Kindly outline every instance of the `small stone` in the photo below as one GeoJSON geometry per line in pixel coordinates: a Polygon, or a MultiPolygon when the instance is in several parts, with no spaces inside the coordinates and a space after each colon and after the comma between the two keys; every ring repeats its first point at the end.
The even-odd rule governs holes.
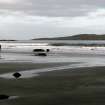
{"type": "Polygon", "coordinates": [[[0,100],[8,99],[10,97],[8,95],[2,94],[0,96],[0,100]]]}
{"type": "Polygon", "coordinates": [[[12,75],[17,79],[21,76],[21,74],[17,72],[12,75]]]}
{"type": "Polygon", "coordinates": [[[47,52],[50,52],[50,49],[46,49],[47,52]]]}

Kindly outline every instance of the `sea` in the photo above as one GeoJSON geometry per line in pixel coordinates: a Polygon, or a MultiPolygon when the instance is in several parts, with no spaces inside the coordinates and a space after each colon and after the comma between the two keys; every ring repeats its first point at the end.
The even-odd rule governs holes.
{"type": "MultiPolygon", "coordinates": [[[[0,56],[0,63],[33,63],[37,64],[41,63],[65,63],[70,63],[70,65],[67,66],[67,65],[59,67],[56,67],[38,70],[32,70],[31,73],[28,69],[25,73],[23,69],[23,71],[21,73],[24,75],[23,78],[27,78],[33,76],[35,76],[35,73],[45,72],[49,71],[66,69],[71,68],[91,67],[101,66],[105,66],[105,41],[101,40],[96,41],[94,40],[56,40],[23,40],[19,41],[1,41],[0,43],[1,47],[0,56]],[[51,51],[47,53],[47,56],[35,56],[35,54],[33,52],[34,49],[48,49],[51,51]],[[72,63],[74,64],[71,65],[71,62],[72,63]]],[[[13,78],[11,73],[7,74],[1,75],[1,77],[8,77],[13,78]]]]}
{"type": "Polygon", "coordinates": [[[59,53],[61,54],[65,53],[67,54],[71,53],[86,54],[90,53],[91,54],[100,54],[105,55],[105,41],[101,40],[23,40],[19,41],[0,41],[0,44],[2,48],[1,52],[8,53],[25,53],[23,54],[28,53],[33,53],[33,49],[40,48],[46,49],[50,49],[50,52],[53,53],[57,53],[55,54],[59,53]]]}
{"type": "Polygon", "coordinates": [[[0,58],[1,56],[0,62],[25,62],[40,63],[44,63],[61,62],[88,62],[87,66],[88,65],[92,65],[96,66],[99,65],[99,66],[103,65],[104,67],[105,63],[105,41],[101,40],[82,40],[22,40],[20,41],[0,41],[1,49],[0,58]],[[50,49],[50,51],[46,57],[36,56],[34,55],[33,50],[36,49],[50,49]]]}

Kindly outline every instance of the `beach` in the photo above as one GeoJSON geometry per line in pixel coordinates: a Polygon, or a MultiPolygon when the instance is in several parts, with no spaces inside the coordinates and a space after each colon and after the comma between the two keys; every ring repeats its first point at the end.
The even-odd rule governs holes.
{"type": "MultiPolygon", "coordinates": [[[[6,100],[4,101],[0,101],[0,105],[7,105],[5,104],[14,105],[31,105],[29,104],[34,105],[36,104],[39,105],[45,104],[43,105],[50,105],[48,104],[57,105],[59,104],[62,105],[100,105],[98,104],[103,105],[105,102],[104,97],[105,99],[104,91],[105,93],[105,67],[81,67],[83,68],[67,69],[57,71],[53,71],[44,73],[40,73],[40,76],[32,77],[34,78],[22,79],[5,79],[1,78],[0,81],[0,90],[1,94],[7,94],[11,96],[18,96],[17,98],[13,99],[6,100]]],[[[13,64],[7,63],[9,71],[10,72],[14,70],[16,71],[17,68],[22,70],[28,67],[29,68],[31,69],[34,68],[36,69],[42,67],[50,67],[54,65],[52,64],[37,64],[37,68],[36,65],[35,65],[29,64],[28,65],[24,64],[13,64]]],[[[3,71],[0,71],[0,75],[1,74],[8,71],[4,64],[1,64],[0,66],[0,70],[3,69],[3,71]]]]}
{"type": "Polygon", "coordinates": [[[0,67],[0,94],[6,94],[10,96],[10,98],[6,100],[0,100],[0,105],[54,105],[104,105],[105,101],[104,99],[105,97],[104,93],[105,91],[105,56],[104,51],[105,49],[102,47],[94,47],[94,50],[91,50],[91,47],[83,47],[61,46],[49,46],[44,44],[40,45],[40,48],[50,48],[51,53],[50,51],[46,57],[38,56],[33,55],[32,50],[32,48],[38,48],[39,45],[35,46],[31,46],[29,50],[29,45],[24,47],[24,46],[14,44],[15,47],[11,46],[3,48],[1,52],[0,67]],[[17,79],[12,75],[17,72],[20,73],[21,77],[17,79]]]}

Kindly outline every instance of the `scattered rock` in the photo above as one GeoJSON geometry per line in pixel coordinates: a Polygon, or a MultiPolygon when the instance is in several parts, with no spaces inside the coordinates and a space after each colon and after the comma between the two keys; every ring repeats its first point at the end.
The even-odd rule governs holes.
{"type": "Polygon", "coordinates": [[[17,79],[21,76],[21,74],[17,72],[12,75],[17,79]]]}
{"type": "Polygon", "coordinates": [[[8,95],[2,94],[0,96],[0,100],[8,99],[10,97],[8,95]]]}
{"type": "Polygon", "coordinates": [[[50,49],[46,49],[47,52],[50,52],[50,49]]]}
{"type": "Polygon", "coordinates": [[[45,50],[43,49],[34,49],[33,52],[45,52],[45,50]]]}
{"type": "Polygon", "coordinates": [[[37,56],[47,56],[47,54],[45,53],[38,53],[37,56]]]}

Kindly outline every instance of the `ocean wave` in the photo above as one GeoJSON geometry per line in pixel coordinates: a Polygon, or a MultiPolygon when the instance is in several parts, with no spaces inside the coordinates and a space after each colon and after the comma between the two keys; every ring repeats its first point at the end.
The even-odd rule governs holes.
{"type": "Polygon", "coordinates": [[[104,54],[105,56],[105,47],[103,46],[99,47],[101,46],[69,46],[67,45],[63,46],[62,44],[57,46],[54,46],[48,43],[0,43],[2,47],[2,50],[0,51],[5,52],[10,52],[8,53],[12,52],[13,54],[13,52],[17,53],[15,52],[19,53],[17,52],[22,53],[20,52],[24,53],[28,53],[27,52],[31,53],[34,51],[32,50],[36,48],[45,49],[50,49],[50,53],[57,53],[55,54],[59,53],[58,54],[62,53],[62,54],[66,53],[64,54],[71,53],[81,53],[81,54],[85,53],[90,54],[88,53],[93,54],[104,54]]]}

